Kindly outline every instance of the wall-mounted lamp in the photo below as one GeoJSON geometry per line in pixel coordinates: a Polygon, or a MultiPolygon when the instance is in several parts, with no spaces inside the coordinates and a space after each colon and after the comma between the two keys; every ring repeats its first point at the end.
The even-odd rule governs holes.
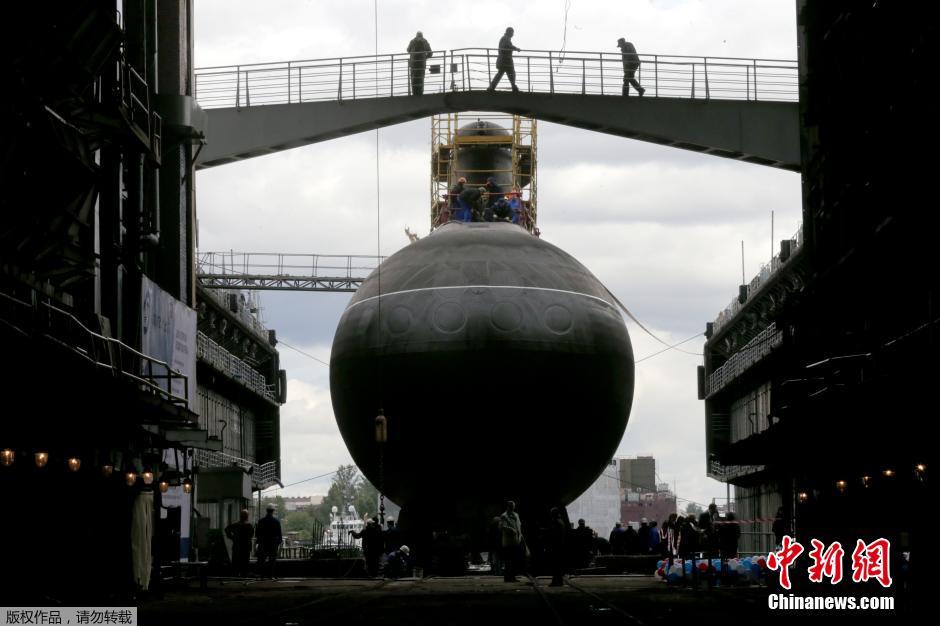
{"type": "Polygon", "coordinates": [[[890,478],[894,476],[895,471],[889,468],[885,468],[882,473],[884,477],[890,478]]]}
{"type": "Polygon", "coordinates": [[[846,489],[848,483],[844,480],[837,480],[836,483],[836,487],[839,491],[840,493],[844,493],[846,489]]]}
{"type": "Polygon", "coordinates": [[[137,479],[137,473],[133,471],[128,471],[125,475],[126,484],[130,487],[135,485],[137,479]]]}
{"type": "Polygon", "coordinates": [[[868,488],[870,485],[871,480],[871,476],[867,475],[862,475],[861,480],[863,487],[868,488]]]}
{"type": "Polygon", "coordinates": [[[141,475],[144,485],[151,485],[154,479],[154,475],[152,471],[146,469],[141,475]]]}
{"type": "Polygon", "coordinates": [[[193,491],[193,483],[191,479],[187,477],[182,481],[182,486],[184,493],[188,494],[193,491]]]}
{"type": "Polygon", "coordinates": [[[167,493],[169,488],[169,484],[166,480],[161,480],[159,483],[159,489],[161,493],[167,493]]]}
{"type": "Polygon", "coordinates": [[[3,449],[0,453],[0,463],[4,466],[8,467],[12,465],[15,459],[15,452],[10,449],[3,449]]]}
{"type": "Polygon", "coordinates": [[[69,457],[67,463],[68,469],[72,472],[78,472],[81,466],[81,459],[77,457],[69,457]]]}
{"type": "Polygon", "coordinates": [[[43,468],[47,465],[49,456],[47,452],[36,452],[34,456],[36,466],[39,468],[43,468]]]}
{"type": "Polygon", "coordinates": [[[805,503],[808,499],[808,493],[804,491],[802,491],[798,493],[798,501],[801,503],[805,503]]]}
{"type": "Polygon", "coordinates": [[[112,476],[114,468],[113,465],[107,464],[101,467],[102,474],[105,478],[109,478],[112,476]]]}

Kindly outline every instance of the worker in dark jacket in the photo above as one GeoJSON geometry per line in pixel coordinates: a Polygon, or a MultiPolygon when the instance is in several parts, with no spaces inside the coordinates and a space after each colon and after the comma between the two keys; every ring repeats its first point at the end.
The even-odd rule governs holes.
{"type": "Polygon", "coordinates": [[[410,42],[407,48],[409,55],[409,71],[411,90],[411,95],[423,95],[423,89],[426,60],[432,56],[432,51],[428,42],[423,36],[422,32],[418,31],[415,37],[410,42]]]}
{"type": "Polygon", "coordinates": [[[257,556],[259,573],[263,578],[266,572],[271,579],[275,578],[275,564],[280,546],[282,542],[282,535],[280,522],[274,515],[276,505],[270,502],[267,506],[267,515],[257,522],[256,529],[257,556]]]}
{"type": "Polygon", "coordinates": [[[514,34],[514,29],[510,27],[506,29],[504,36],[500,39],[499,46],[498,55],[496,63],[497,73],[493,79],[488,89],[489,92],[493,92],[505,73],[508,77],[514,93],[519,91],[515,81],[516,76],[513,62],[512,51],[522,51],[512,44],[512,38],[514,34]]]}
{"type": "Polygon", "coordinates": [[[377,516],[368,520],[363,530],[358,532],[351,530],[349,534],[358,539],[362,539],[362,547],[365,559],[367,574],[371,577],[377,576],[381,557],[384,551],[384,538],[377,516]]]}
{"type": "Polygon", "coordinates": [[[551,513],[551,520],[546,534],[548,554],[552,576],[551,586],[562,586],[565,567],[568,527],[563,514],[559,508],[552,508],[551,513]]]}
{"type": "Polygon", "coordinates": [[[620,38],[617,43],[622,52],[622,61],[624,73],[622,96],[629,96],[629,88],[631,84],[635,87],[640,97],[644,95],[645,90],[634,77],[640,66],[640,60],[635,48],[631,42],[627,42],[624,38],[620,38]]]}
{"type": "Polygon", "coordinates": [[[232,562],[236,577],[247,577],[249,570],[249,564],[252,540],[254,533],[254,527],[249,521],[249,511],[243,508],[240,512],[240,520],[231,524],[225,528],[225,534],[232,542],[232,562]]]}
{"type": "Polygon", "coordinates": [[[502,189],[497,183],[494,177],[491,176],[487,178],[485,185],[486,195],[486,206],[491,207],[495,205],[497,201],[503,197],[502,189]]]}
{"type": "Polygon", "coordinates": [[[470,209],[471,220],[475,222],[479,222],[483,221],[484,200],[485,187],[474,187],[470,186],[465,188],[461,193],[459,197],[462,204],[470,209]]]}

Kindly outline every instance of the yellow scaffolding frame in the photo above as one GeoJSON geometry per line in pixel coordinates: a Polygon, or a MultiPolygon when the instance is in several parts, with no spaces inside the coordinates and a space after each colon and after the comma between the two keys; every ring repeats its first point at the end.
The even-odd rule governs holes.
{"type": "Polygon", "coordinates": [[[519,115],[496,113],[478,114],[472,113],[447,113],[432,116],[430,201],[431,209],[431,229],[437,227],[441,208],[446,201],[449,190],[456,182],[458,167],[457,156],[460,145],[481,144],[509,144],[511,155],[511,177],[513,189],[519,189],[528,212],[527,228],[530,232],[535,230],[537,223],[537,120],[519,115]],[[486,121],[494,123],[509,131],[510,135],[458,135],[457,130],[463,125],[473,121],[486,121]]]}

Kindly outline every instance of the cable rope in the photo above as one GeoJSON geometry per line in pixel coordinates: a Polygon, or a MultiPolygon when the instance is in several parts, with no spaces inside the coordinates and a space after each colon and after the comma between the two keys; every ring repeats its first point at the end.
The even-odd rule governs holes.
{"type": "MultiPolygon", "coordinates": [[[[377,127],[375,131],[376,167],[376,234],[377,256],[381,260],[381,204],[380,181],[380,142],[379,131],[377,127]]],[[[379,483],[378,487],[379,499],[379,520],[381,524],[385,524],[384,483],[384,441],[378,441],[379,451],[379,483]]],[[[383,364],[381,354],[377,362],[378,371],[379,403],[377,420],[384,419],[384,397],[383,364]]],[[[378,296],[376,305],[377,311],[377,334],[381,334],[382,325],[381,320],[381,308],[382,286],[381,282],[382,264],[380,260],[377,267],[377,282],[378,296]]],[[[377,0],[374,0],[375,48],[375,53],[378,57],[378,15],[377,0]]],[[[393,83],[394,83],[394,76],[390,76],[393,83]]]]}
{"type": "Polygon", "coordinates": [[[278,344],[282,345],[311,359],[326,366],[330,365],[329,363],[321,359],[295,347],[287,343],[281,339],[277,339],[278,344]]]}
{"type": "MultiPolygon", "coordinates": [[[[678,346],[688,342],[701,336],[704,333],[696,333],[696,334],[684,340],[646,356],[639,359],[634,360],[634,364],[637,364],[641,362],[673,349],[676,349],[678,346]]],[[[698,356],[703,356],[700,354],[679,350],[683,353],[698,356]]]]}
{"type": "Polygon", "coordinates": [[[555,70],[556,76],[561,69],[561,65],[564,61],[566,42],[568,15],[572,0],[565,0],[564,18],[563,39],[559,56],[559,64],[555,70]]]}
{"type": "MultiPolygon", "coordinates": [[[[605,290],[625,314],[645,332],[658,342],[664,345],[669,349],[676,349],[680,352],[695,356],[703,356],[703,354],[690,352],[676,348],[660,338],[644,326],[625,306],[611,291],[608,287],[604,286],[605,290]]],[[[680,345],[692,339],[690,338],[675,345],[680,345]]],[[[697,333],[696,337],[702,333],[697,333]]],[[[651,357],[644,357],[644,359],[651,357]]]]}

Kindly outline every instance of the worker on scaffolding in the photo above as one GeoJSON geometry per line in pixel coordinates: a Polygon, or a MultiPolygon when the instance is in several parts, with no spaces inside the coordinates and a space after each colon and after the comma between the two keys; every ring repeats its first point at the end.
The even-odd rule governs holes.
{"type": "Polygon", "coordinates": [[[411,95],[423,96],[423,89],[426,60],[432,56],[432,50],[428,42],[423,36],[422,32],[418,31],[415,37],[410,42],[407,48],[409,55],[409,68],[411,95]]]}
{"type": "Polygon", "coordinates": [[[485,206],[484,202],[485,194],[485,187],[467,187],[460,194],[459,199],[463,205],[467,208],[469,215],[469,219],[461,219],[461,221],[467,221],[480,222],[484,221],[483,217],[485,206]]]}
{"type": "Polygon", "coordinates": [[[449,190],[449,199],[452,210],[453,219],[457,221],[462,221],[466,222],[471,221],[471,207],[465,204],[462,199],[462,195],[465,190],[466,178],[461,176],[455,185],[449,190]]]}
{"type": "Polygon", "coordinates": [[[508,201],[509,207],[512,213],[512,223],[523,226],[525,229],[527,226],[527,221],[526,210],[521,198],[520,193],[518,189],[514,189],[508,196],[509,200],[508,201]]]}
{"type": "Polygon", "coordinates": [[[485,187],[486,193],[486,206],[493,207],[496,203],[503,195],[502,190],[492,175],[486,179],[485,187]]]}

